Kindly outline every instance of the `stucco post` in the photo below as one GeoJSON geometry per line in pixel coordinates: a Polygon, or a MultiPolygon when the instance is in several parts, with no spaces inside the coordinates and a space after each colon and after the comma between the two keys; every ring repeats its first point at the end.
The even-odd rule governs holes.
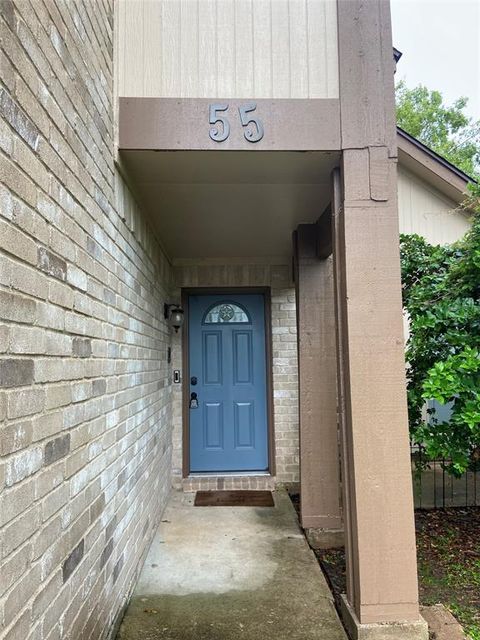
{"type": "Polygon", "coordinates": [[[340,490],[336,390],[335,313],[334,304],[333,271],[333,259],[331,255],[326,260],[320,260],[317,255],[317,243],[318,225],[299,225],[294,238],[298,334],[300,451],[301,511],[301,521],[313,546],[329,547],[344,543],[340,507],[340,490]]]}
{"type": "Polygon", "coordinates": [[[374,149],[344,151],[341,176],[336,172],[334,212],[336,298],[338,325],[338,352],[343,393],[341,414],[347,538],[347,594],[344,603],[344,613],[353,638],[428,638],[426,626],[419,616],[412,486],[406,404],[403,329],[402,325],[395,161],[388,158],[386,150],[374,149]],[[372,198],[373,189],[378,199],[372,198]]]}

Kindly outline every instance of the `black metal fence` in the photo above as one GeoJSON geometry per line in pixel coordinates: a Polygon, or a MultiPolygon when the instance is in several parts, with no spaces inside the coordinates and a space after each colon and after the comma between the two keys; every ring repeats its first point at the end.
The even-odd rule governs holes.
{"type": "Polygon", "coordinates": [[[415,508],[430,509],[452,507],[463,507],[480,506],[480,469],[476,468],[468,471],[459,478],[454,477],[445,470],[445,466],[449,462],[444,459],[431,461],[427,459],[422,447],[418,445],[412,445],[411,450],[415,508]]]}

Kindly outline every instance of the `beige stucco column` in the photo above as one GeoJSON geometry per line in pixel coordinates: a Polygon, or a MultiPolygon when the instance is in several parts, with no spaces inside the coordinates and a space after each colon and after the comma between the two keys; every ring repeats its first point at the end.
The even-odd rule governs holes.
{"type": "Polygon", "coordinates": [[[298,331],[299,392],[301,511],[301,521],[312,545],[319,547],[330,547],[344,543],[340,507],[340,479],[337,416],[336,385],[335,317],[332,255],[320,260],[318,253],[318,234],[322,232],[317,224],[299,225],[294,237],[295,267],[298,331]]]}
{"type": "Polygon", "coordinates": [[[334,248],[338,337],[339,374],[348,580],[344,614],[353,638],[428,638],[426,627],[419,615],[411,472],[407,421],[403,331],[402,323],[395,160],[389,158],[385,148],[344,151],[341,172],[335,172],[334,221],[334,248]],[[384,624],[389,623],[388,635],[384,624]]]}

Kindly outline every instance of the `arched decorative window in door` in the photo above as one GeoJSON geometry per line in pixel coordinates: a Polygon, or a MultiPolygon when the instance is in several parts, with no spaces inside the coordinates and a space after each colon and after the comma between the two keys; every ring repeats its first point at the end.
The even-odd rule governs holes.
{"type": "Polygon", "coordinates": [[[223,302],[217,303],[208,309],[203,320],[203,324],[237,323],[241,323],[243,324],[251,322],[248,312],[241,306],[235,303],[227,301],[221,301],[223,302]]]}

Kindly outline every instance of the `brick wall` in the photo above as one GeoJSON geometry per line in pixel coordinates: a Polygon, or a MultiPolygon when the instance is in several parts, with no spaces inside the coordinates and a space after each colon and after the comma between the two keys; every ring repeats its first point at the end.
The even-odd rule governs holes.
{"type": "Polygon", "coordinates": [[[165,354],[171,338],[161,314],[170,284],[170,268],[113,161],[112,0],[89,2],[54,2],[50,0],[1,0],[0,7],[0,422],[0,637],[5,640],[103,639],[124,603],[163,507],[170,485],[171,449],[171,377],[165,354]]]}
{"type": "Polygon", "coordinates": [[[299,430],[298,385],[297,332],[295,301],[295,290],[291,288],[273,288],[271,293],[272,319],[273,390],[274,400],[275,447],[276,451],[276,480],[280,483],[295,483],[299,481],[299,430]]]}
{"type": "MultiPolygon", "coordinates": [[[[243,264],[234,263],[209,265],[194,264],[174,267],[174,278],[176,287],[175,300],[180,300],[182,287],[237,287],[254,286],[271,287],[272,358],[274,409],[274,426],[276,473],[273,483],[253,478],[240,477],[236,480],[230,480],[224,488],[265,488],[277,483],[296,483],[299,479],[299,450],[297,331],[296,326],[295,293],[291,280],[291,271],[288,265],[274,264],[243,264]]],[[[182,486],[182,384],[174,385],[173,396],[173,473],[174,487],[182,486]]],[[[182,370],[181,335],[173,336],[173,367],[182,370]]],[[[213,480],[183,481],[183,487],[187,489],[212,489],[218,486],[213,480]]]]}

